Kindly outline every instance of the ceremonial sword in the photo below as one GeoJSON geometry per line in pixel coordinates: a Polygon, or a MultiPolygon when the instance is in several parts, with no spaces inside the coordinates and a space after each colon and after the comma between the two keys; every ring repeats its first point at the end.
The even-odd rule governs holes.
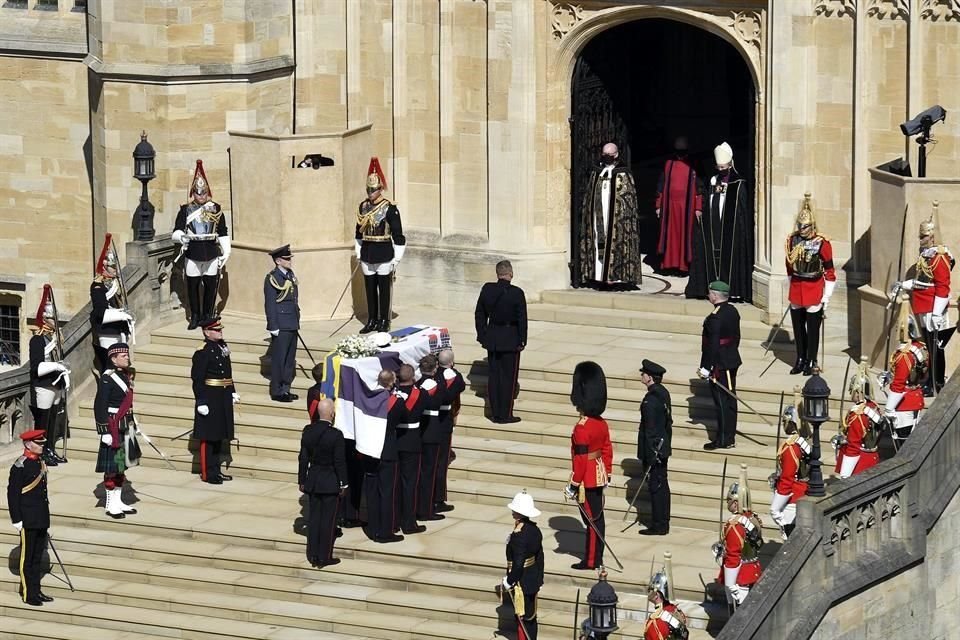
{"type": "Polygon", "coordinates": [[[143,436],[144,440],[153,448],[155,452],[159,454],[164,461],[175,471],[177,470],[176,466],[171,462],[167,455],[162,452],[152,441],[146,432],[144,432],[140,426],[135,414],[132,414],[134,425],[138,433],[143,436]]]}
{"type": "MultiPolygon", "coordinates": [[[[638,486],[633,498],[630,503],[622,521],[626,521],[628,515],[631,508],[633,508],[636,500],[644,483],[649,476],[653,465],[649,465],[647,470],[640,483],[638,486]]],[[[659,453],[664,441],[664,437],[661,437],[655,451],[655,458],[659,453]]],[[[639,518],[639,511],[638,513],[638,520],[639,518]]]]}
{"type": "MultiPolygon", "coordinates": [[[[604,546],[611,554],[621,571],[623,571],[624,567],[617,557],[613,550],[600,533],[596,525],[593,521],[587,514],[582,504],[577,500],[575,500],[579,510],[584,519],[604,546]]],[[[564,492],[564,497],[565,501],[569,499],[568,493],[564,492]]]]}
{"type": "MultiPolygon", "coordinates": [[[[722,385],[716,380],[711,377],[709,379],[712,384],[723,391],[736,401],[742,404],[753,413],[766,423],[768,426],[773,427],[774,425],[749,404],[736,395],[733,391],[722,385]]],[[[739,433],[748,439],[752,439],[741,433],[739,433]]],[[[765,443],[759,442],[764,446],[769,446],[765,443]]]]}
{"type": "MultiPolygon", "coordinates": [[[[48,544],[56,559],[65,577],[71,592],[75,592],[75,589],[62,561],[53,543],[52,537],[48,533],[47,540],[48,544]]],[[[21,551],[22,554],[22,548],[21,551]]]]}

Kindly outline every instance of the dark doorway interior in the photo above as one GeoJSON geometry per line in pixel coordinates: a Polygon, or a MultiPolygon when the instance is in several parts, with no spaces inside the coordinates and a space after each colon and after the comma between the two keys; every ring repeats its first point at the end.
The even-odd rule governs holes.
{"type": "MultiPolygon", "coordinates": [[[[587,178],[598,161],[600,145],[611,140],[621,145],[621,157],[631,168],[637,185],[641,222],[641,251],[646,254],[655,252],[659,224],[653,210],[659,175],[677,136],[687,135],[697,174],[707,179],[714,172],[713,147],[726,140],[733,147],[736,167],[752,188],[755,184],[754,131],[755,88],[744,58],[728,43],[705,30],[666,19],[643,19],[612,28],[596,36],[584,49],[577,62],[573,77],[571,131],[572,149],[571,252],[576,251],[580,211],[587,178]]],[[[571,255],[572,264],[579,256],[571,255]]]]}

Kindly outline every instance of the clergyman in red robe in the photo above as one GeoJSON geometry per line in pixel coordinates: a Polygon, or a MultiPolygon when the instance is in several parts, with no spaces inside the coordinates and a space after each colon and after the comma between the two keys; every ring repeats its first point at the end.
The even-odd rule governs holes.
{"type": "Polygon", "coordinates": [[[702,197],[699,192],[697,176],[687,155],[688,144],[686,138],[680,136],[674,143],[675,156],[667,160],[659,182],[656,203],[656,213],[661,222],[657,253],[660,258],[660,271],[671,271],[686,275],[689,271],[692,254],[692,245],[691,241],[694,219],[702,214],[702,197]]]}

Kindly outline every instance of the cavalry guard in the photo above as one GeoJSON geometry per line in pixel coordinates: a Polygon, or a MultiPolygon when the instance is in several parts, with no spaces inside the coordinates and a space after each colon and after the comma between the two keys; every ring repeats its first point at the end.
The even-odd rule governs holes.
{"type": "Polygon", "coordinates": [[[879,463],[878,444],[880,433],[884,422],[882,411],[872,398],[871,385],[867,371],[865,359],[859,366],[849,385],[848,393],[853,404],[840,426],[840,433],[832,440],[837,450],[837,461],[835,471],[844,479],[871,468],[879,463]]]}
{"type": "Polygon", "coordinates": [[[43,450],[43,460],[49,466],[55,466],[68,461],[55,453],[55,444],[58,438],[66,436],[66,393],[70,387],[70,370],[62,359],[63,353],[57,315],[53,300],[53,291],[51,285],[45,284],[37,313],[35,335],[30,339],[29,346],[31,389],[31,401],[30,406],[35,426],[46,434],[43,450]]]}
{"type": "Polygon", "coordinates": [[[809,425],[800,418],[799,413],[800,405],[799,390],[795,390],[795,404],[787,409],[781,419],[787,438],[780,446],[777,453],[777,472],[771,475],[770,482],[774,492],[771,502],[770,512],[772,520],[780,527],[782,536],[785,541],[795,526],[796,502],[807,494],[809,479],[809,463],[812,450],[811,435],[809,425]]]}
{"type": "Polygon", "coordinates": [[[654,605],[655,609],[647,618],[644,629],[644,640],[687,640],[689,633],[686,625],[687,619],[683,611],[669,599],[670,585],[670,580],[666,566],[660,571],[654,574],[650,579],[648,586],[648,601],[654,605]]]}
{"type": "Polygon", "coordinates": [[[107,351],[113,344],[134,342],[135,319],[127,307],[128,303],[123,285],[117,253],[110,233],[107,233],[96,265],[94,280],[90,287],[91,309],[91,326],[94,339],[94,350],[99,370],[101,374],[110,365],[107,351]]]}
{"type": "Polygon", "coordinates": [[[762,524],[758,516],[751,511],[749,491],[747,485],[746,465],[741,465],[740,479],[729,487],[726,499],[728,511],[733,514],[723,525],[721,531],[721,542],[714,543],[714,552],[721,565],[721,571],[718,579],[725,587],[729,604],[735,607],[742,603],[748,594],[750,589],[758,580],[762,571],[758,554],[764,542],[762,536],[762,524]]]}
{"type": "Polygon", "coordinates": [[[930,362],[929,355],[922,333],[913,315],[906,313],[907,317],[901,323],[900,334],[901,346],[890,356],[889,370],[883,374],[884,387],[889,385],[883,416],[893,425],[893,435],[894,445],[898,449],[910,434],[918,419],[920,411],[925,408],[923,387],[928,378],[930,362]]]}

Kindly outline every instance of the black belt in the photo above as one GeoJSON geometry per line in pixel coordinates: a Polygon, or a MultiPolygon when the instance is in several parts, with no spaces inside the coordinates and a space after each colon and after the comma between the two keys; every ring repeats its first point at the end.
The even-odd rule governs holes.
{"type": "Polygon", "coordinates": [[[516,326],[519,324],[516,322],[491,322],[490,324],[493,326],[501,327],[512,326],[516,326]]]}

